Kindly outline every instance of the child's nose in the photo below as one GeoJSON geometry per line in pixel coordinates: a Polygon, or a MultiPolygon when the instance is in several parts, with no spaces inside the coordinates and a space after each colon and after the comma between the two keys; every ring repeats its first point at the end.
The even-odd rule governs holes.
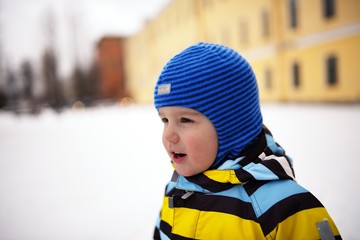
{"type": "Polygon", "coordinates": [[[178,134],[174,128],[168,126],[164,131],[163,136],[165,140],[172,143],[176,143],[178,142],[180,138],[178,134]]]}

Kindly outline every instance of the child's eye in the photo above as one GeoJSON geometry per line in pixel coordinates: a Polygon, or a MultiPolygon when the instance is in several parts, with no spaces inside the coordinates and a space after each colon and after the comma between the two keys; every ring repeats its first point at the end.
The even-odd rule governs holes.
{"type": "Polygon", "coordinates": [[[191,123],[194,121],[188,118],[182,117],[181,119],[180,117],[180,122],[183,123],[191,123]]]}
{"type": "Polygon", "coordinates": [[[168,119],[166,118],[161,118],[161,121],[164,123],[168,123],[168,119]]]}

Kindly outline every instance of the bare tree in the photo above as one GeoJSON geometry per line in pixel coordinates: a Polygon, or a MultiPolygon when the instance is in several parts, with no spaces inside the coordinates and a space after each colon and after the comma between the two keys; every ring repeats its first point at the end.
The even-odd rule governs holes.
{"type": "Polygon", "coordinates": [[[17,110],[17,106],[19,98],[19,89],[17,83],[17,79],[15,74],[11,69],[7,69],[6,76],[7,85],[8,99],[8,106],[9,110],[16,112],[17,110]]]}
{"type": "Polygon", "coordinates": [[[33,68],[31,63],[27,60],[26,60],[22,63],[21,68],[21,73],[23,81],[24,88],[23,91],[24,98],[30,100],[28,101],[33,101],[33,93],[34,75],[33,68]]]}
{"type": "Polygon", "coordinates": [[[58,78],[58,73],[57,58],[55,49],[55,22],[53,13],[50,11],[46,12],[45,25],[45,30],[46,46],[42,58],[42,71],[43,77],[45,81],[45,97],[49,104],[54,108],[58,110],[63,106],[63,102],[62,90],[59,77],[58,78]]]}
{"type": "Polygon", "coordinates": [[[88,94],[92,99],[96,99],[99,98],[99,71],[98,66],[94,63],[92,63],[89,68],[87,72],[87,76],[88,90],[88,94]]]}
{"type": "Polygon", "coordinates": [[[86,84],[86,77],[84,72],[80,65],[76,64],[74,67],[72,77],[73,84],[75,92],[75,96],[77,100],[84,101],[85,101],[86,95],[87,95],[86,84]]]}
{"type": "Polygon", "coordinates": [[[81,16],[79,13],[75,14],[69,15],[69,28],[71,32],[71,41],[73,57],[73,70],[71,79],[73,84],[72,85],[74,89],[76,100],[82,101],[86,106],[91,104],[93,100],[97,98],[97,87],[98,89],[97,78],[98,78],[96,65],[90,65],[89,67],[85,67],[83,63],[82,49],[82,45],[81,43],[84,38],[84,33],[85,29],[82,25],[81,16]]]}
{"type": "Polygon", "coordinates": [[[63,101],[61,87],[58,77],[57,72],[57,62],[56,57],[53,51],[48,49],[44,52],[42,59],[42,64],[43,76],[45,80],[45,97],[48,102],[53,108],[57,109],[57,110],[61,108],[63,104],[63,101]]]}

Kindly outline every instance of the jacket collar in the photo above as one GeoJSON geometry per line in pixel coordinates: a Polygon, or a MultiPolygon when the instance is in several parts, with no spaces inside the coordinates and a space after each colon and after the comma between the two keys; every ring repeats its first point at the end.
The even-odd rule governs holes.
{"type": "Polygon", "coordinates": [[[227,160],[220,166],[216,169],[212,170],[208,170],[202,173],[189,177],[185,177],[178,175],[175,171],[173,181],[176,182],[176,188],[190,191],[194,191],[207,193],[212,192],[220,192],[231,188],[235,185],[256,181],[272,181],[282,179],[295,179],[294,172],[292,166],[292,160],[286,155],[284,150],[274,140],[269,130],[264,125],[263,129],[256,142],[243,151],[242,156],[239,157],[233,160],[227,160]]]}

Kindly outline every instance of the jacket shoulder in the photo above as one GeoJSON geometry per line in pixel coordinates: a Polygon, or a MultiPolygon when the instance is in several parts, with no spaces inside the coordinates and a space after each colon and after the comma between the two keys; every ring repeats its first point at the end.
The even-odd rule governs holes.
{"type": "MultiPolygon", "coordinates": [[[[305,201],[309,206],[303,206],[304,208],[311,207],[322,207],[322,205],[317,198],[306,189],[294,181],[292,180],[280,180],[276,181],[272,181],[264,183],[255,183],[250,186],[246,186],[248,192],[249,192],[249,188],[253,188],[249,195],[254,207],[257,216],[259,217],[270,209],[274,207],[280,207],[286,209],[296,204],[297,205],[305,201]]],[[[301,210],[301,208],[298,209],[301,210]]]]}
{"type": "Polygon", "coordinates": [[[316,225],[319,222],[324,221],[324,219],[328,219],[335,235],[339,234],[337,229],[327,211],[319,200],[309,191],[297,183],[291,180],[280,180],[278,181],[272,181],[262,185],[255,190],[250,197],[257,216],[257,220],[261,226],[262,229],[265,236],[269,234],[275,234],[278,236],[294,236],[294,231],[300,231],[295,236],[302,236],[300,230],[302,229],[313,237],[320,238],[316,225]]]}

